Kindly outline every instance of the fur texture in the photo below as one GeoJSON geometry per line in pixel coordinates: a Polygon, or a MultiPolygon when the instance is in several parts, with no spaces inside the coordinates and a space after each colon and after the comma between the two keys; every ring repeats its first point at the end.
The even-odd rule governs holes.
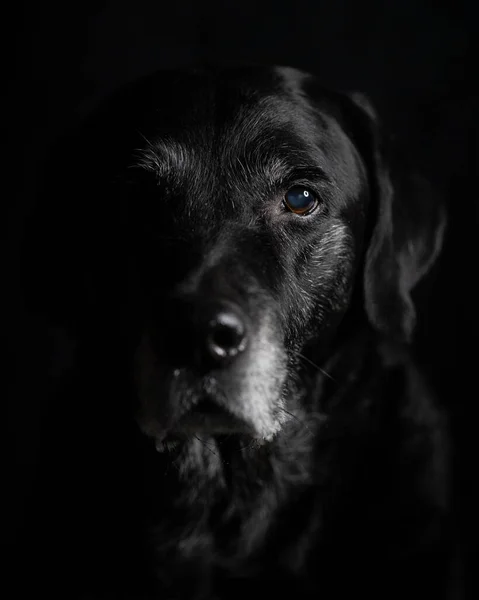
{"type": "Polygon", "coordinates": [[[221,599],[263,593],[340,599],[352,593],[376,598],[429,597],[445,589],[438,572],[447,573],[450,546],[448,512],[447,438],[444,418],[409,354],[416,315],[411,292],[436,261],[445,224],[439,201],[427,199],[426,188],[396,181],[372,107],[363,98],[324,91],[313,76],[287,68],[256,67],[160,73],[135,85],[108,103],[63,149],[67,165],[55,166],[59,181],[73,181],[67,205],[54,194],[41,216],[47,222],[62,217],[63,227],[42,255],[42,280],[48,283],[43,305],[79,343],[79,366],[69,405],[77,410],[73,431],[90,442],[70,458],[83,490],[96,488],[95,495],[67,493],[68,502],[85,510],[76,531],[76,553],[83,555],[82,569],[69,565],[68,573],[87,597],[221,599]],[[208,362],[205,340],[219,310],[234,312],[244,325],[246,346],[230,363],[208,362]],[[314,210],[304,216],[292,213],[284,203],[285,194],[296,185],[306,189],[317,199],[314,210]],[[206,399],[221,414],[217,421],[201,410],[206,399]]]}

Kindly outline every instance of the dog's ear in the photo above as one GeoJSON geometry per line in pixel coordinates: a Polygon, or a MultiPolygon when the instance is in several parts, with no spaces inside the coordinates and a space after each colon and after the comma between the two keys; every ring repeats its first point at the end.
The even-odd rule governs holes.
{"type": "Polygon", "coordinates": [[[400,159],[394,155],[381,133],[377,116],[370,102],[361,94],[350,94],[349,99],[355,113],[356,129],[359,133],[359,149],[368,169],[371,194],[370,213],[371,217],[369,237],[364,266],[364,299],[366,312],[373,327],[382,334],[403,341],[410,341],[415,327],[416,313],[411,294],[416,286],[430,270],[437,258],[443,242],[446,220],[444,207],[440,199],[426,180],[416,174],[400,159]]]}

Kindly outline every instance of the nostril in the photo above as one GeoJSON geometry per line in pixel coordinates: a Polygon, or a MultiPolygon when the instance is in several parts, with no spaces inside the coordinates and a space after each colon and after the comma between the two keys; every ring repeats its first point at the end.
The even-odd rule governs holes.
{"type": "Polygon", "coordinates": [[[210,335],[211,341],[218,346],[226,350],[231,349],[236,349],[240,340],[242,339],[242,331],[238,328],[233,328],[221,323],[216,323],[212,328],[210,335]]]}
{"type": "Polygon", "coordinates": [[[220,325],[216,325],[213,329],[210,335],[210,340],[216,345],[222,348],[226,349],[235,346],[236,332],[227,327],[220,325]]]}
{"type": "Polygon", "coordinates": [[[245,349],[246,345],[246,333],[244,324],[241,318],[233,312],[222,312],[217,315],[209,323],[209,329],[207,339],[207,345],[211,355],[217,359],[232,358],[245,349]]]}

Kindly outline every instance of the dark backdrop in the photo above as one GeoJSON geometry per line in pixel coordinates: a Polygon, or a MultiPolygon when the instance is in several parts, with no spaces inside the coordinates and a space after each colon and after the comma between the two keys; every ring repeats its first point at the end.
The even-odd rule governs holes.
{"type": "Polygon", "coordinates": [[[478,131],[477,64],[473,62],[471,49],[476,20],[472,2],[426,2],[422,0],[373,1],[343,0],[297,0],[290,2],[250,0],[197,2],[181,0],[172,3],[137,0],[133,2],[67,2],[57,6],[40,3],[18,3],[4,14],[4,78],[8,82],[3,122],[7,132],[6,159],[4,204],[9,218],[3,275],[8,349],[7,375],[14,470],[7,494],[11,507],[7,524],[15,539],[19,540],[31,508],[45,406],[70,355],[67,341],[41,317],[25,310],[18,257],[24,240],[24,223],[35,204],[38,178],[52,142],[79,116],[88,113],[102,97],[127,81],[158,69],[194,64],[215,59],[287,64],[315,72],[327,85],[366,92],[381,112],[386,127],[407,138],[410,155],[446,195],[450,218],[449,232],[433,295],[419,331],[419,355],[451,417],[454,445],[456,514],[461,528],[464,553],[475,538],[473,531],[474,502],[471,494],[475,468],[475,365],[477,354],[475,336],[477,301],[475,282],[477,274],[477,135],[478,131]]]}

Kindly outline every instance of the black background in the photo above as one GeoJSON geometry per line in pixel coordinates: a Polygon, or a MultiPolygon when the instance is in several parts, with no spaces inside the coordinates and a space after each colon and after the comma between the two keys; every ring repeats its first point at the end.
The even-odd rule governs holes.
{"type": "Polygon", "coordinates": [[[472,2],[433,3],[422,0],[372,1],[337,0],[324,3],[318,0],[272,1],[149,2],[138,0],[131,2],[68,2],[61,4],[19,3],[3,15],[3,72],[7,85],[3,122],[7,134],[4,185],[4,206],[9,217],[3,275],[9,363],[5,364],[15,459],[12,479],[6,489],[11,505],[7,526],[17,542],[31,506],[45,406],[63,364],[68,360],[68,346],[43,318],[23,308],[19,255],[24,239],[24,222],[35,204],[38,180],[51,144],[78,116],[88,113],[101,97],[124,83],[155,70],[220,60],[285,64],[308,70],[318,75],[326,85],[342,89],[357,89],[369,95],[382,116],[385,128],[406,136],[411,156],[446,195],[450,226],[435,289],[419,330],[419,356],[450,415],[453,435],[455,472],[454,499],[465,552],[472,549],[474,504],[472,493],[475,468],[475,421],[477,397],[475,315],[478,297],[475,288],[477,272],[477,136],[478,132],[477,67],[471,56],[476,17],[472,2]]]}

